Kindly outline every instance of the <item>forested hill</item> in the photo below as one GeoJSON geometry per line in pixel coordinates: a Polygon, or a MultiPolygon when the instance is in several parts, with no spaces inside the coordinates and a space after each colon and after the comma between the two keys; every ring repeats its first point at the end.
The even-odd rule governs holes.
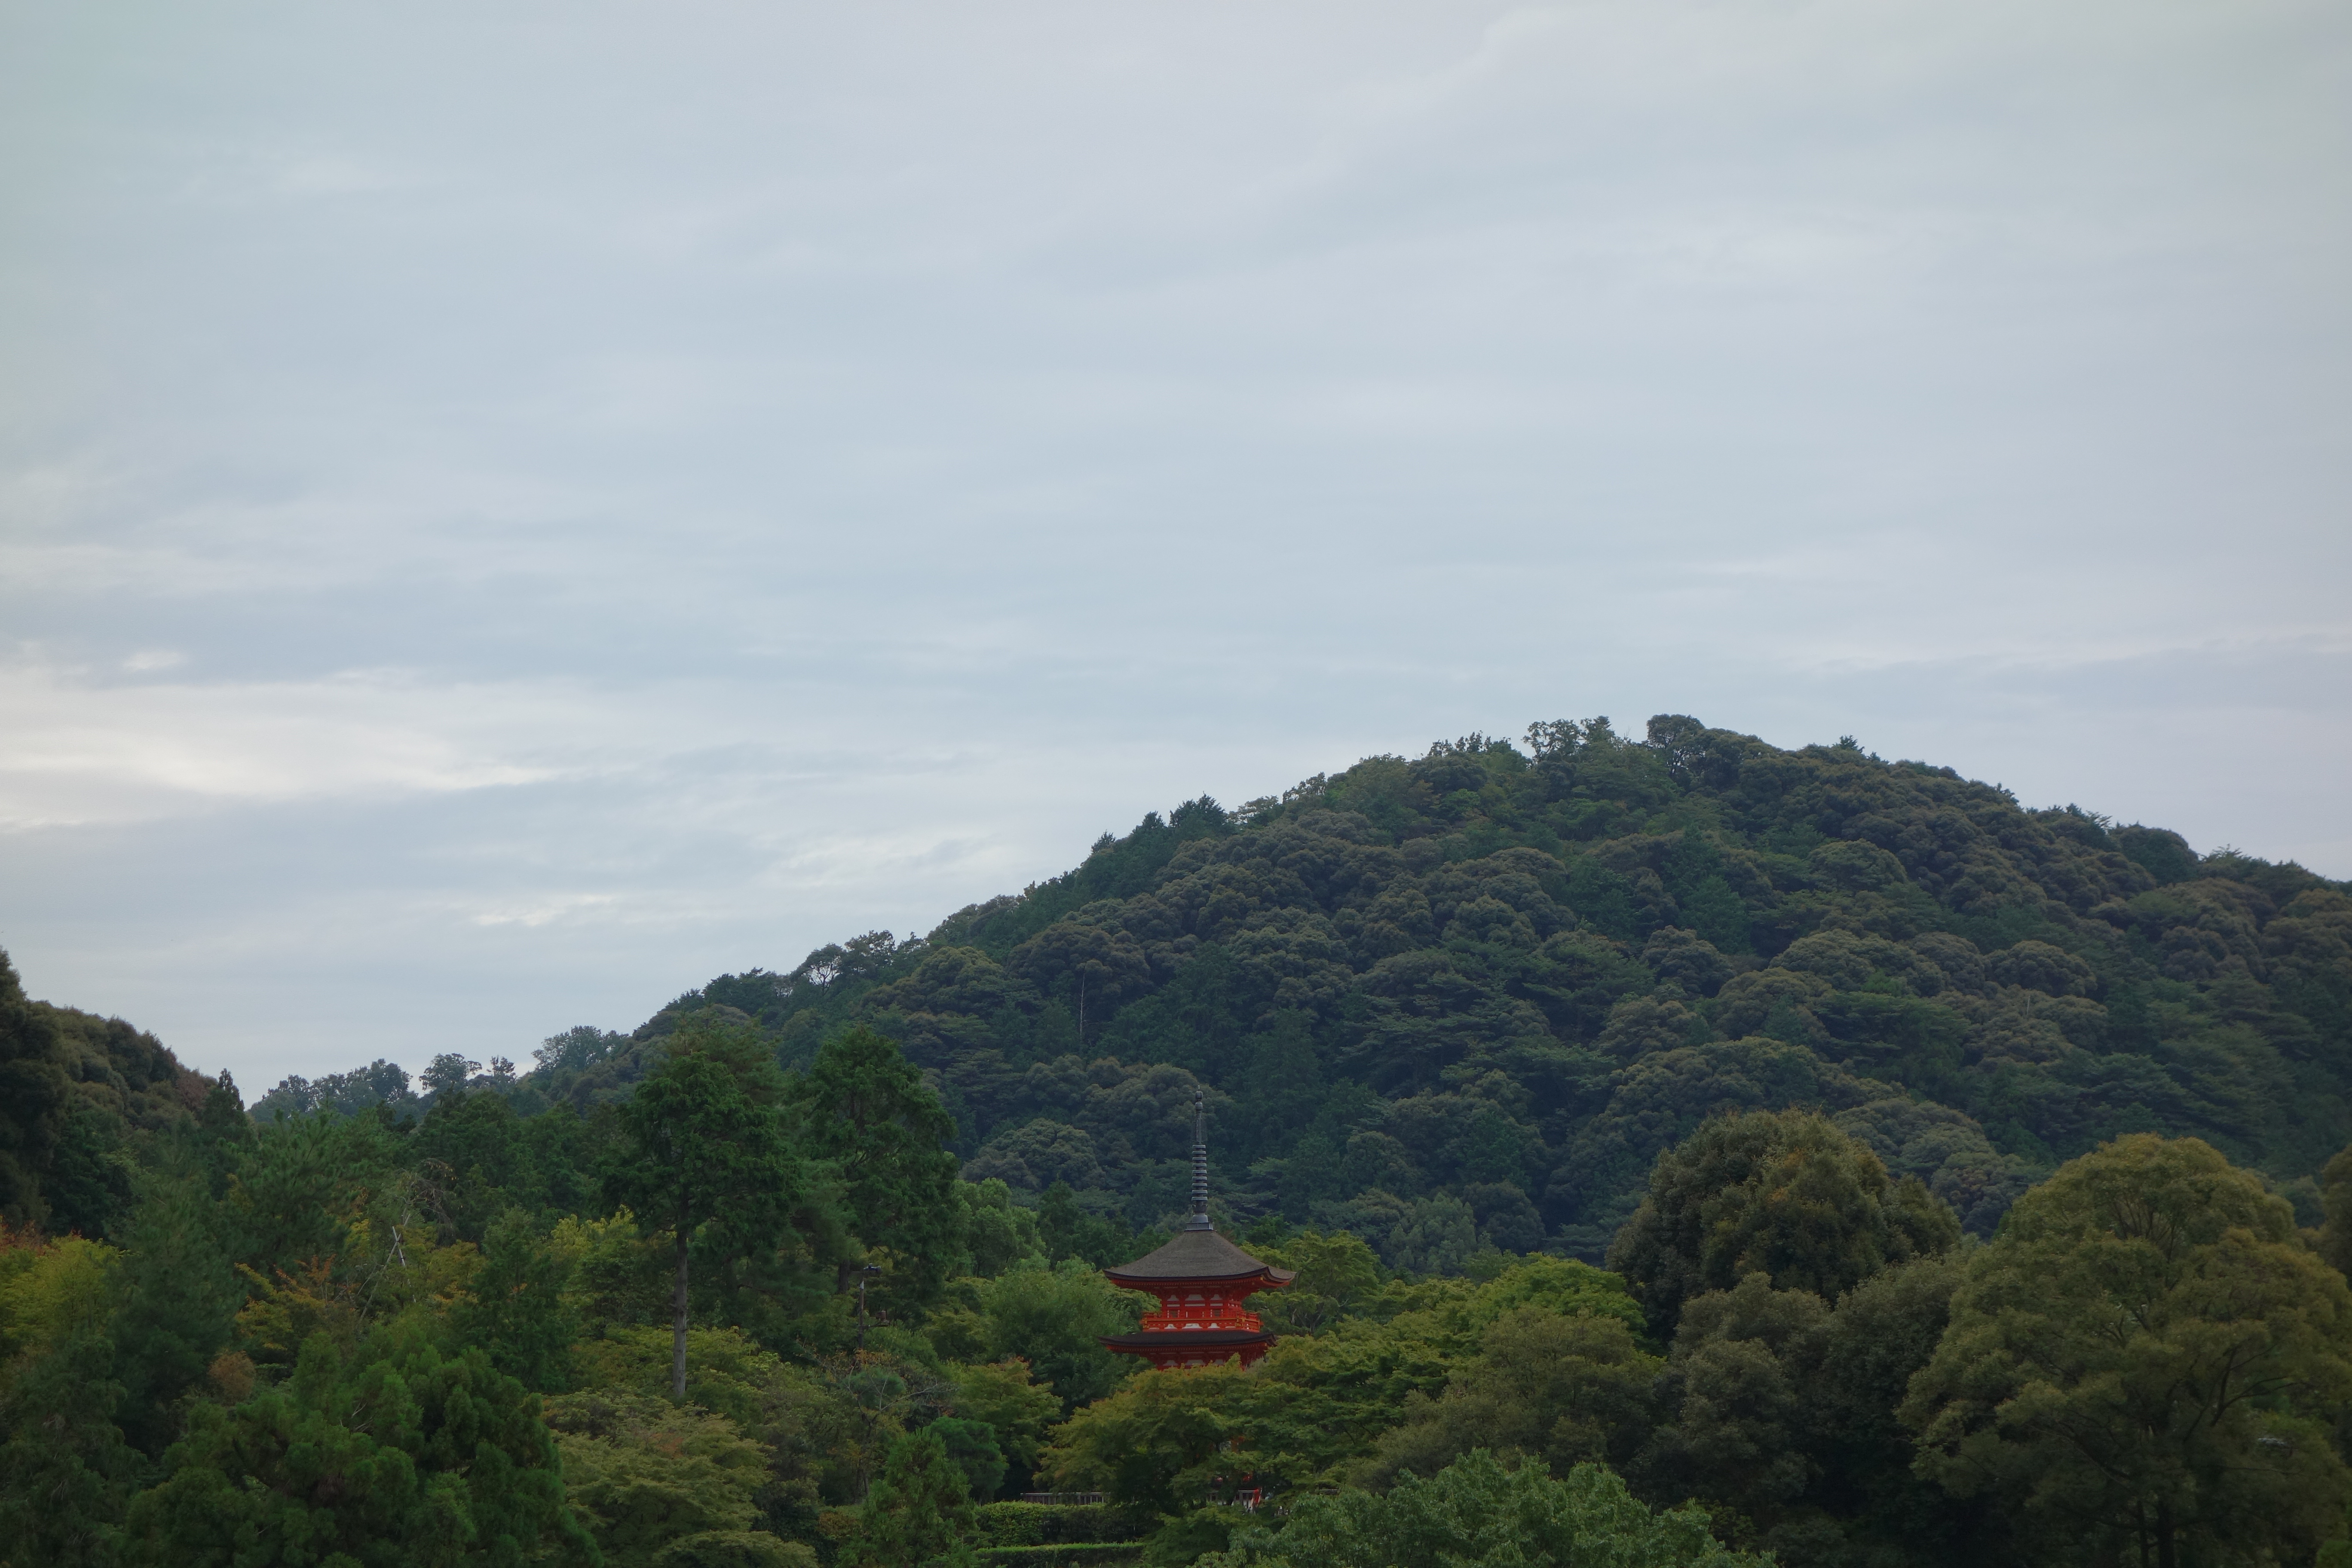
{"type": "Polygon", "coordinates": [[[2315,1171],[2352,1137],[2352,900],[2346,885],[2076,808],[2025,809],[2006,791],[1923,763],[1884,761],[1850,742],[1789,752],[1683,717],[1658,717],[1637,742],[1598,721],[1537,724],[1521,745],[1474,735],[1411,761],[1379,756],[1230,812],[1203,797],[1097,843],[1082,866],[1021,893],[962,910],[919,941],[877,933],[820,950],[792,973],[722,975],[627,1036],[579,1027],[548,1041],[533,1071],[499,1082],[526,1101],[614,1098],[679,1019],[715,1007],[758,1020],[793,1064],[843,1021],[868,1020],[931,1075],[957,1121],[966,1173],[1033,1196],[1066,1182],[1084,1206],[1142,1227],[1181,1209],[1193,1082],[1209,1084],[1220,1204],[1237,1220],[1266,1214],[1367,1237],[1394,1268],[1452,1272],[1482,1246],[1599,1257],[1636,1203],[1656,1155],[1718,1110],[1820,1106],[1901,1173],[1917,1173],[1979,1233],[2054,1164],[2126,1131],[2195,1134],[2272,1178],[2316,1225],[2315,1171]]]}
{"type": "Polygon", "coordinates": [[[214,1079],[184,1067],[158,1038],[123,1021],[28,998],[7,955],[0,952],[0,1226],[30,1225],[102,1237],[118,1227],[131,1207],[136,1148],[153,1137],[244,1121],[242,1102],[227,1072],[214,1079]]]}

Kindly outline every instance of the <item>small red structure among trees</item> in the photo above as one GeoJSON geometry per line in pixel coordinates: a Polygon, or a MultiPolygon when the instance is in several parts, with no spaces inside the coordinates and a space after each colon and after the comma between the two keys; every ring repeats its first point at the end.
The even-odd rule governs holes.
{"type": "Polygon", "coordinates": [[[1277,1336],[1264,1330],[1257,1315],[1244,1310],[1244,1300],[1255,1292],[1286,1287],[1296,1275],[1256,1259],[1215,1231],[1208,1216],[1207,1166],[1203,1107],[1197,1092],[1192,1216],[1173,1239],[1139,1259],[1102,1272],[1114,1284],[1159,1297],[1161,1310],[1145,1315],[1136,1333],[1101,1338],[1100,1342],[1114,1352],[1145,1357],[1157,1369],[1217,1364],[1237,1356],[1244,1367],[1262,1358],[1277,1336]]]}

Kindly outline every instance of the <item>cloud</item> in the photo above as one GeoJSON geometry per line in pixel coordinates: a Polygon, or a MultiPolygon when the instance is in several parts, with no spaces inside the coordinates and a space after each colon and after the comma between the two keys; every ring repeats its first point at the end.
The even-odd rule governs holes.
{"type": "MultiPolygon", "coordinates": [[[[12,738],[0,761],[0,826],[15,830],[137,821],[234,803],[262,804],[325,797],[359,798],[508,786],[555,777],[559,769],[518,758],[536,729],[543,745],[576,699],[547,688],[430,688],[394,673],[359,672],[323,680],[198,686],[156,682],[98,685],[41,664],[0,665],[0,725],[12,738]]],[[[145,654],[124,661],[136,671],[172,668],[183,656],[145,654]]]]}
{"type": "Polygon", "coordinates": [[[0,939],[46,994],[122,1012],[250,1078],[448,1049],[508,1054],[572,1021],[628,1025],[699,979],[881,925],[902,931],[1075,863],[1092,837],[1204,790],[1239,800],[1371,752],[1551,717],[1682,710],[1790,744],[1835,737],[2352,872],[2341,816],[2350,417],[2352,21],[2319,0],[1783,4],[951,5],[467,8],[431,2],[150,18],[135,47],[85,9],[28,15],[0,67],[0,939]]]}

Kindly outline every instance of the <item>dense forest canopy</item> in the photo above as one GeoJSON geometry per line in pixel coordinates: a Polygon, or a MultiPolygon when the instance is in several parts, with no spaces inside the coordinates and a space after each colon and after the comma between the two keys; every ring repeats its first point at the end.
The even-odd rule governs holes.
{"type": "Polygon", "coordinates": [[[1636,742],[1599,720],[1535,725],[1522,748],[1474,734],[1410,761],[1379,756],[1230,812],[1203,797],[1097,844],[1076,870],[956,914],[919,940],[878,932],[819,950],[791,973],[719,976],[624,1037],[581,1027],[549,1041],[517,1092],[585,1104],[625,1090],[650,1046],[698,1008],[728,1007],[774,1036],[789,1065],[845,1020],[868,1021],[926,1070],[955,1119],[967,1171],[1031,1197],[1066,1182],[1085,1211],[1149,1226],[1182,1209],[1191,1089],[1210,1086],[1223,1208],[1362,1234],[1394,1266],[1445,1273],[1484,1245],[1599,1258],[1633,1206],[1655,1156],[1710,1114],[1738,1108],[1818,1107],[1987,1235],[2016,1194],[2063,1160],[2132,1131],[2196,1135],[2278,1182],[2306,1223],[2317,1223],[2315,1173],[2352,1130],[2352,898],[2342,884],[2073,807],[2026,810],[2004,791],[1921,763],[1886,763],[1849,742],[1793,752],[1665,716],[1636,742]]]}
{"type": "Polygon", "coordinates": [[[1668,716],[1634,742],[1593,719],[1373,759],[1231,811],[1203,797],[1097,843],[1077,868],[903,941],[881,931],[821,949],[791,972],[720,975],[626,1034],[583,1025],[546,1038],[528,1065],[439,1053],[416,1075],[385,1060],[280,1084],[253,1107],[130,1025],[31,1000],[0,963],[0,1563],[819,1564],[1191,1564],[1528,1562],[1892,1563],[2352,1562],[2352,897],[2343,884],[2070,807],[2028,811],[2002,790],[1842,743],[1793,752],[1668,716]],[[1283,1340],[1252,1368],[1147,1373],[1100,1347],[1148,1306],[1096,1271],[1149,1250],[1185,1207],[1194,1094],[1209,1103],[1218,1223],[1297,1282],[1252,1302],[1283,1340]]]}

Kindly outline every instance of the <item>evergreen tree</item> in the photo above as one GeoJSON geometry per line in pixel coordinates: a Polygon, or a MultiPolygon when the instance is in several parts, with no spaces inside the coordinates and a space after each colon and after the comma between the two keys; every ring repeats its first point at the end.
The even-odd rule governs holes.
{"type": "Polygon", "coordinates": [[[975,1520],[966,1472],[950,1455],[939,1434],[928,1427],[900,1438],[891,1448],[882,1478],[872,1488],[859,1510],[857,1533],[847,1554],[854,1568],[968,1568],[976,1561],[969,1542],[975,1520]]]}
{"type": "Polygon", "coordinates": [[[593,1562],[593,1547],[564,1503],[560,1464],[536,1401],[476,1349],[446,1358],[413,1326],[388,1330],[346,1359],[322,1333],[310,1338],[292,1377],[228,1411],[206,1403],[194,1406],[189,1434],[169,1450],[165,1480],[134,1499],[129,1510],[126,1558],[156,1568],[227,1568],[245,1563],[330,1563],[354,1568],[442,1568],[469,1562],[519,1563],[543,1551],[551,1561],[593,1562]]]}
{"type": "MultiPolygon", "coordinates": [[[[887,1249],[894,1260],[887,1289],[895,1303],[919,1311],[931,1303],[946,1282],[970,1268],[963,1238],[964,1207],[954,1190],[960,1163],[947,1146],[954,1141],[955,1123],[895,1043],[861,1024],[827,1038],[808,1070],[792,1085],[803,1144],[838,1171],[854,1232],[868,1247],[887,1249]]],[[[838,1288],[846,1289],[855,1262],[842,1259],[838,1288]]]]}
{"type": "Polygon", "coordinates": [[[615,1194],[636,1210],[641,1227],[672,1237],[673,1396],[685,1398],[690,1279],[689,1253],[700,1230],[718,1247],[739,1251],[772,1244],[806,1185],[802,1162],[787,1138],[781,1110],[785,1086],[757,1032],[738,1026],[706,1024],[673,1035],[665,1058],[638,1087],[622,1113],[633,1148],[614,1178],[615,1194]]]}
{"type": "Polygon", "coordinates": [[[467,1295],[452,1310],[452,1324],[462,1342],[481,1347],[498,1369],[536,1392],[560,1394],[572,1384],[572,1346],[583,1328],[580,1311],[563,1294],[570,1270],[520,1210],[511,1208],[492,1226],[483,1244],[480,1265],[467,1285],[467,1295]]]}
{"type": "Polygon", "coordinates": [[[118,1417],[131,1443],[150,1459],[159,1458],[180,1432],[179,1404],[230,1340],[233,1316],[246,1300],[232,1265],[234,1213],[207,1190],[215,1158],[236,1146],[221,1143],[204,1147],[169,1146],[158,1168],[141,1176],[142,1199],[123,1236],[125,1254],[118,1268],[120,1294],[110,1329],[117,1354],[113,1372],[126,1390],[118,1417]]]}

